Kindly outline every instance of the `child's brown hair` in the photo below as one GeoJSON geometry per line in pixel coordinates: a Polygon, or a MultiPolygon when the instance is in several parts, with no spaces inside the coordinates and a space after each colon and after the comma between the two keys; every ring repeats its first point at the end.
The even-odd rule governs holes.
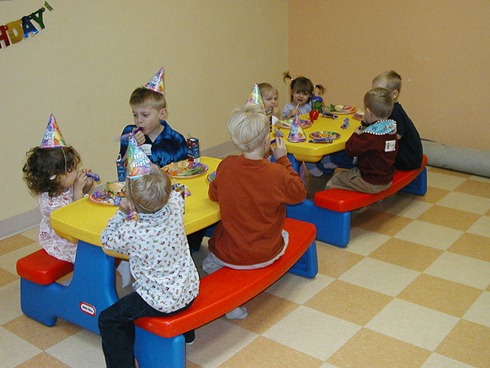
{"type": "Polygon", "coordinates": [[[64,189],[61,185],[61,180],[60,176],[76,169],[81,161],[80,155],[72,146],[67,147],[61,147],[49,148],[33,147],[27,154],[27,161],[23,167],[23,178],[32,194],[37,195],[46,192],[52,197],[61,194],[64,189]]]}

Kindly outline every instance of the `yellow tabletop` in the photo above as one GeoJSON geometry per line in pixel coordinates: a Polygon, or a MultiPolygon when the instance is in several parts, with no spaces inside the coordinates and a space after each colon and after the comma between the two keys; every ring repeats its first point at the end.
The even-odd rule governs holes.
{"type": "MultiPolygon", "coordinates": [[[[284,135],[286,147],[289,154],[293,154],[298,161],[317,162],[321,160],[323,156],[340,151],[344,150],[346,141],[360,124],[360,121],[353,118],[353,114],[342,114],[336,119],[323,117],[319,117],[309,128],[303,129],[307,139],[305,142],[293,143],[287,140],[290,131],[289,129],[279,128],[284,135]],[[309,135],[317,131],[332,131],[342,135],[331,143],[309,143],[309,135]],[[340,128],[346,118],[350,119],[347,129],[340,128]]],[[[308,114],[300,116],[300,119],[310,120],[308,114]]],[[[272,135],[276,127],[274,125],[272,135]]]]}
{"type": "MultiPolygon", "coordinates": [[[[100,236],[106,226],[109,219],[113,216],[117,209],[116,206],[104,205],[92,202],[89,198],[83,198],[59,209],[52,212],[51,217],[51,225],[56,232],[61,236],[75,242],[79,240],[98,246],[102,246],[100,242],[100,236]]],[[[221,159],[206,157],[202,157],[201,162],[209,167],[208,171],[204,174],[193,178],[184,178],[172,179],[172,181],[186,185],[191,193],[185,200],[185,209],[184,222],[186,233],[190,234],[214,224],[220,220],[219,204],[208,199],[208,175],[215,171],[221,159]]]]}

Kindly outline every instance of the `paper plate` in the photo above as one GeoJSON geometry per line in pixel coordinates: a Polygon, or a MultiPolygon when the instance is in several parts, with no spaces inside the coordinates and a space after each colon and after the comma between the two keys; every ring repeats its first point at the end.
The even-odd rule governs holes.
{"type": "Polygon", "coordinates": [[[93,202],[104,205],[115,206],[119,206],[120,202],[123,197],[117,196],[104,190],[99,190],[90,194],[89,199],[93,202]]]}
{"type": "Polygon", "coordinates": [[[183,160],[175,163],[172,163],[163,167],[162,169],[165,173],[171,177],[176,178],[191,178],[202,175],[207,172],[209,168],[206,164],[200,163],[192,163],[187,160],[183,160]]]}
{"type": "Polygon", "coordinates": [[[331,131],[318,131],[316,132],[310,133],[309,137],[313,139],[326,139],[335,140],[341,137],[341,134],[331,131]]]}

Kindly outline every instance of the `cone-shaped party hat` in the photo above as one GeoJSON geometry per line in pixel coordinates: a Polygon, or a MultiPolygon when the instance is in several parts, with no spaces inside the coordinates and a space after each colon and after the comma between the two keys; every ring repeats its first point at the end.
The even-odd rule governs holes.
{"type": "Polygon", "coordinates": [[[48,124],[40,145],[41,148],[47,148],[62,147],[67,146],[62,135],[56,120],[53,114],[51,114],[48,120],[48,124]]]}
{"type": "Polygon", "coordinates": [[[247,99],[246,105],[252,104],[254,105],[258,105],[263,108],[264,108],[264,106],[262,96],[259,88],[257,84],[255,84],[252,91],[249,96],[248,101],[247,99]]]}
{"type": "Polygon", "coordinates": [[[288,138],[288,141],[291,142],[295,143],[302,142],[306,141],[306,137],[301,126],[299,118],[297,114],[296,114],[293,120],[288,138]]]}
{"type": "Polygon", "coordinates": [[[151,168],[151,163],[149,159],[143,150],[138,144],[136,140],[132,134],[129,138],[129,141],[127,155],[127,177],[130,179],[136,179],[140,177],[149,173],[151,168]]]}
{"type": "Polygon", "coordinates": [[[163,95],[165,91],[165,81],[164,83],[165,72],[163,66],[153,77],[145,86],[145,88],[150,89],[154,91],[163,95]]]}

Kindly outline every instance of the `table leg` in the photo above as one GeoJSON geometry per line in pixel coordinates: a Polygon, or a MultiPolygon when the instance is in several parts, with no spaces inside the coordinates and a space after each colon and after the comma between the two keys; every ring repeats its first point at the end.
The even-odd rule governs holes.
{"type": "Polygon", "coordinates": [[[115,286],[115,271],[114,258],[105,254],[99,246],[95,246],[91,244],[79,240],[77,251],[76,259],[74,267],[73,277],[69,285],[58,289],[56,295],[52,295],[52,305],[55,315],[93,332],[99,335],[98,322],[98,315],[105,309],[116,302],[118,299],[115,286]]]}

